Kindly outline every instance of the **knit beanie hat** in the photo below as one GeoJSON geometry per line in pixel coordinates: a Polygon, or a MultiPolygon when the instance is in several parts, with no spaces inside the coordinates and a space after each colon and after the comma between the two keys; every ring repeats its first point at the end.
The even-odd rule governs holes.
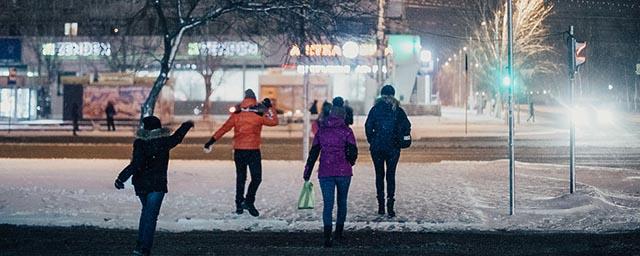
{"type": "Polygon", "coordinates": [[[382,87],[380,94],[383,95],[394,96],[395,92],[395,89],[390,85],[386,85],[382,87]]]}
{"type": "Polygon", "coordinates": [[[344,105],[344,101],[342,97],[335,97],[332,101],[333,106],[336,107],[343,107],[344,105]]]}
{"type": "Polygon", "coordinates": [[[142,123],[143,121],[143,126],[144,130],[152,130],[156,129],[161,128],[161,123],[159,119],[157,117],[153,116],[148,116],[144,118],[143,117],[142,123]]]}
{"type": "Polygon", "coordinates": [[[244,98],[251,98],[256,99],[256,96],[253,90],[251,89],[247,89],[244,94],[244,98]]]}

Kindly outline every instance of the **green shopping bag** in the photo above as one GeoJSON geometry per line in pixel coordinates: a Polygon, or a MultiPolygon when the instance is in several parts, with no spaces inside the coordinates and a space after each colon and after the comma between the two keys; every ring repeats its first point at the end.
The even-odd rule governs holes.
{"type": "Polygon", "coordinates": [[[298,209],[313,209],[315,204],[315,195],[313,189],[313,184],[309,181],[305,181],[300,194],[298,204],[298,209]]]}

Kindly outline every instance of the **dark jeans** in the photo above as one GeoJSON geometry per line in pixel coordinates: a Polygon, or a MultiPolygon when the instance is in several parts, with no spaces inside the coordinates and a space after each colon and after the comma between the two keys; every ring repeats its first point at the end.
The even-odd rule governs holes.
{"type": "Polygon", "coordinates": [[[115,126],[113,117],[107,117],[107,125],[108,131],[115,131],[115,126]]]}
{"type": "Polygon", "coordinates": [[[343,225],[346,219],[347,211],[347,200],[351,177],[352,176],[334,176],[330,177],[323,177],[319,178],[319,181],[322,192],[324,205],[323,212],[323,222],[324,226],[332,226],[332,215],[336,189],[337,191],[337,214],[336,225],[343,225]]]}
{"type": "Polygon", "coordinates": [[[384,201],[385,196],[384,185],[384,181],[386,176],[387,186],[387,199],[394,199],[395,193],[395,179],[396,169],[399,159],[400,154],[400,150],[386,151],[372,151],[371,154],[375,170],[376,176],[376,183],[377,199],[380,201],[384,201]],[[385,163],[386,165],[386,172],[385,169],[385,163]]]}
{"type": "Polygon", "coordinates": [[[261,154],[260,150],[234,150],[234,159],[236,167],[236,196],[235,201],[238,206],[244,201],[248,204],[253,204],[255,201],[255,197],[262,178],[261,154]],[[244,198],[245,184],[247,177],[247,166],[250,171],[251,180],[245,197],[244,198]]]}
{"type": "Polygon", "coordinates": [[[142,205],[142,209],[140,218],[138,234],[138,245],[140,250],[147,252],[151,249],[157,221],[157,219],[165,193],[163,192],[151,192],[145,195],[138,195],[142,205]]]}

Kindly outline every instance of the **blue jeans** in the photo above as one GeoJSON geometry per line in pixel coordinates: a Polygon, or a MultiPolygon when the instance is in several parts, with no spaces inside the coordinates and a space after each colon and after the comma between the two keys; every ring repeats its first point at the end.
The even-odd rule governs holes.
{"type": "Polygon", "coordinates": [[[149,252],[152,246],[157,220],[161,206],[165,193],[161,192],[151,192],[145,195],[138,195],[142,205],[142,209],[140,218],[138,234],[138,249],[140,249],[144,252],[149,252]]]}
{"type": "Polygon", "coordinates": [[[335,196],[336,188],[337,190],[337,214],[336,225],[343,225],[345,221],[347,213],[347,199],[351,178],[350,176],[333,176],[331,177],[323,177],[319,178],[320,187],[322,191],[324,207],[323,212],[323,222],[324,226],[332,226],[332,215],[335,196]]]}

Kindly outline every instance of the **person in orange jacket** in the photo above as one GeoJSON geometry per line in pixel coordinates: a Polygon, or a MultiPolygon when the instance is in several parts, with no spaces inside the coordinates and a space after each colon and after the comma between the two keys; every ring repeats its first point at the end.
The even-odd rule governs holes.
{"type": "Polygon", "coordinates": [[[232,113],[224,124],[215,132],[210,140],[204,144],[205,150],[211,150],[211,146],[225,134],[233,128],[234,132],[233,140],[234,158],[236,169],[236,192],[235,201],[237,214],[242,214],[245,208],[251,215],[256,217],[260,215],[255,206],[255,199],[256,193],[261,182],[262,172],[260,147],[262,126],[276,126],[279,121],[275,110],[273,107],[269,98],[266,98],[258,105],[255,94],[252,89],[248,89],[242,102],[235,107],[235,112],[232,113]],[[244,196],[247,171],[247,166],[250,171],[251,181],[245,196],[244,196]]]}

